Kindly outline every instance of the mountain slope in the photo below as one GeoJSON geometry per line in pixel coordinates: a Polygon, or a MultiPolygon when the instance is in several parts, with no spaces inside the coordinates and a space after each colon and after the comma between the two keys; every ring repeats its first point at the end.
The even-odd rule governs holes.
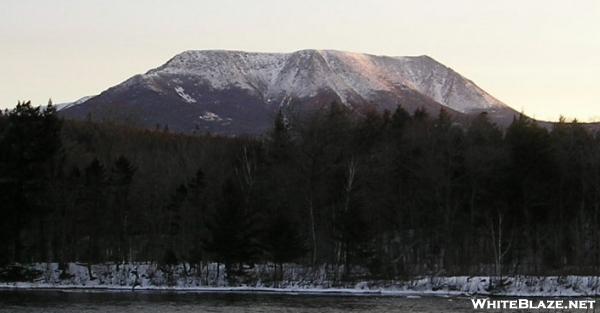
{"type": "Polygon", "coordinates": [[[174,57],[165,64],[142,75],[137,75],[120,84],[81,104],[63,109],[61,113],[68,117],[119,120],[145,127],[163,127],[182,132],[202,132],[207,131],[225,134],[260,133],[270,126],[273,116],[282,107],[303,111],[317,109],[334,101],[344,104],[358,112],[368,109],[392,110],[401,105],[411,112],[421,107],[436,115],[443,106],[456,115],[488,111],[494,119],[511,118],[514,111],[453,70],[427,56],[409,57],[392,57],[328,50],[303,50],[291,53],[253,53],[238,51],[209,50],[205,51],[186,51],[174,57]]]}
{"type": "Polygon", "coordinates": [[[67,109],[67,108],[81,104],[94,97],[95,96],[86,96],[77,100],[70,102],[55,104],[55,106],[59,111],[62,110],[67,109]]]}

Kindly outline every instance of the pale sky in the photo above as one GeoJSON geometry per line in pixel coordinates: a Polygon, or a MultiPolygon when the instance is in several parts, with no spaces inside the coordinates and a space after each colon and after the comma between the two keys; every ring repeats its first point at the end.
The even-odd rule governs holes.
{"type": "Polygon", "coordinates": [[[179,52],[198,49],[225,49],[272,52],[288,52],[303,49],[333,49],[396,56],[426,54],[453,68],[505,103],[536,118],[556,120],[560,114],[586,121],[600,119],[600,0],[511,0],[495,1],[473,0],[434,1],[374,0],[365,1],[335,0],[259,0],[253,1],[213,0],[209,1],[189,0],[0,0],[0,108],[13,107],[18,100],[31,100],[36,104],[45,104],[50,97],[56,103],[72,101],[84,96],[96,94],[132,76],[160,65],[179,52]]]}

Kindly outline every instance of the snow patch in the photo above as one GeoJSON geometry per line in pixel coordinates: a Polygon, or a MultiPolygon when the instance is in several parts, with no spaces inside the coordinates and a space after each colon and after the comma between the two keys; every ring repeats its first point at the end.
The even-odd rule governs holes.
{"type": "Polygon", "coordinates": [[[183,87],[179,86],[177,87],[174,88],[174,89],[181,98],[188,103],[196,103],[196,99],[185,93],[185,91],[183,87]]]}
{"type": "Polygon", "coordinates": [[[206,111],[205,113],[199,116],[199,119],[210,122],[217,122],[226,121],[230,121],[233,119],[229,118],[223,118],[221,117],[217,114],[212,112],[206,111]]]}

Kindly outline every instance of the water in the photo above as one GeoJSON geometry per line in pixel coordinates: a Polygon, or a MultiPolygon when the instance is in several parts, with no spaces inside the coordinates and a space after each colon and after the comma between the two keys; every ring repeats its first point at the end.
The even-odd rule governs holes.
{"type": "MultiPolygon", "coordinates": [[[[129,313],[145,312],[152,313],[195,312],[231,313],[244,312],[285,312],[289,313],[312,312],[326,313],[349,312],[367,312],[371,313],[388,312],[424,312],[428,313],[449,312],[477,312],[472,308],[470,298],[464,297],[445,298],[441,297],[421,297],[349,296],[283,295],[274,294],[212,293],[137,292],[91,292],[69,291],[18,291],[0,290],[0,313],[42,312],[47,313],[82,313],[86,312],[129,313]]],[[[492,310],[498,313],[502,310],[492,310]]]]}

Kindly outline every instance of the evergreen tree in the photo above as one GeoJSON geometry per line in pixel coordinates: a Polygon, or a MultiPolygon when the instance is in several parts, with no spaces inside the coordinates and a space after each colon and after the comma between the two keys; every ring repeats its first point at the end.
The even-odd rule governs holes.
{"type": "Polygon", "coordinates": [[[404,128],[410,120],[411,118],[410,114],[401,106],[398,106],[394,112],[391,118],[391,126],[393,129],[400,130],[404,128]]]}
{"type": "MultiPolygon", "coordinates": [[[[3,241],[4,245],[4,261],[21,261],[23,246],[20,234],[24,228],[36,220],[40,237],[44,232],[44,218],[50,209],[44,197],[49,190],[50,183],[56,173],[56,160],[61,148],[61,140],[60,135],[61,123],[56,116],[54,107],[49,107],[43,110],[39,107],[33,107],[30,102],[18,103],[13,110],[9,111],[1,126],[0,143],[0,187],[2,191],[2,214],[4,223],[0,227],[4,229],[3,241]]],[[[46,252],[42,249],[40,255],[46,252]]]]}
{"type": "Polygon", "coordinates": [[[276,264],[274,276],[278,278],[277,265],[280,269],[280,276],[282,275],[283,263],[295,261],[304,256],[306,252],[306,248],[302,237],[299,230],[298,224],[291,220],[291,218],[286,216],[283,210],[269,217],[264,234],[263,243],[269,259],[276,264]]]}
{"type": "Polygon", "coordinates": [[[242,270],[243,264],[252,263],[258,255],[259,251],[258,242],[258,232],[255,217],[252,211],[243,207],[243,195],[241,189],[229,178],[223,186],[222,195],[222,201],[216,212],[210,225],[210,229],[211,239],[207,246],[207,250],[213,254],[216,261],[225,264],[227,271],[228,277],[232,278],[242,270]]]}
{"type": "Polygon", "coordinates": [[[188,258],[190,262],[198,262],[204,259],[204,245],[206,242],[208,236],[207,221],[208,196],[206,191],[207,189],[206,175],[202,169],[198,169],[194,177],[188,185],[188,200],[189,204],[186,215],[187,217],[184,223],[186,224],[185,228],[189,230],[189,236],[187,240],[191,241],[188,245],[189,254],[188,258]]]}
{"type": "Polygon", "coordinates": [[[112,219],[116,222],[112,225],[114,238],[113,241],[116,245],[115,253],[113,257],[116,261],[122,261],[127,259],[131,260],[131,255],[128,255],[131,250],[131,242],[129,226],[132,220],[131,211],[131,205],[129,196],[130,192],[130,188],[136,169],[126,157],[121,154],[114,163],[111,169],[111,175],[110,179],[112,203],[109,208],[112,212],[112,219]]]}
{"type": "Polygon", "coordinates": [[[292,144],[288,128],[287,122],[281,110],[279,110],[275,120],[274,125],[269,137],[268,146],[268,150],[269,156],[274,163],[286,161],[289,157],[292,149],[292,144]]]}
{"type": "Polygon", "coordinates": [[[109,224],[113,220],[106,218],[108,212],[106,204],[107,178],[105,166],[95,157],[84,170],[84,175],[85,187],[82,193],[80,201],[81,207],[85,212],[80,226],[85,239],[83,251],[82,260],[90,263],[103,261],[104,256],[101,252],[102,248],[107,245],[109,224]]]}

